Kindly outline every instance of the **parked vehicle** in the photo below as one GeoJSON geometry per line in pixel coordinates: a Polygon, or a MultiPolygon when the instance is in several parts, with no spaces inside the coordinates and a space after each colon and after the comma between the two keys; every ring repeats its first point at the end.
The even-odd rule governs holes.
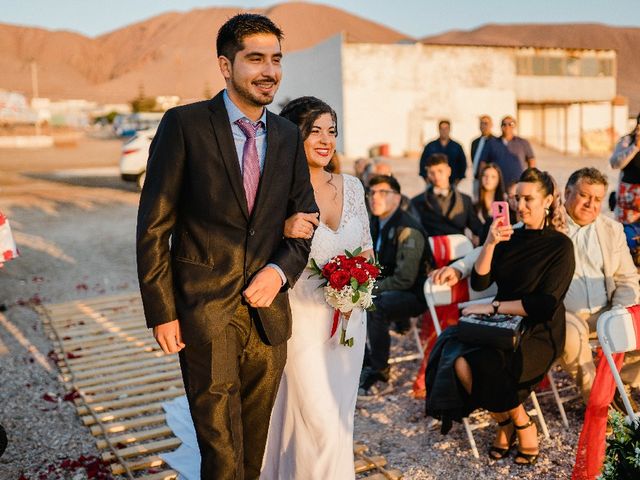
{"type": "Polygon", "coordinates": [[[114,133],[120,137],[129,137],[135,135],[138,131],[151,129],[157,127],[163,115],[163,112],[140,112],[138,113],[117,115],[114,120],[113,125],[114,133]]]}
{"type": "Polygon", "coordinates": [[[151,129],[143,130],[137,132],[128,140],[123,144],[120,162],[120,168],[121,178],[126,181],[132,182],[136,182],[139,188],[142,189],[146,175],[146,166],[148,157],[149,147],[156,133],[156,127],[151,129]]]}

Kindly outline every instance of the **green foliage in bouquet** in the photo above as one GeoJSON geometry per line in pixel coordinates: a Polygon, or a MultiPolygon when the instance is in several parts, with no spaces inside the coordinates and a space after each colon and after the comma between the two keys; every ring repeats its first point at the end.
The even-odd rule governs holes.
{"type": "Polygon", "coordinates": [[[622,414],[618,412],[613,412],[610,417],[609,422],[613,429],[613,433],[607,440],[606,454],[604,463],[602,473],[598,478],[600,480],[621,480],[640,479],[640,422],[627,422],[622,414]]]}

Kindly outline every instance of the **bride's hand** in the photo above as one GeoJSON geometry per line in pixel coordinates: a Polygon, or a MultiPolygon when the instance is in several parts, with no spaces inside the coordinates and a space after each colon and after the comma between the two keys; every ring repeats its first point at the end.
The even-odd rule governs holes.
{"type": "Polygon", "coordinates": [[[285,221],[284,232],[284,236],[287,238],[296,238],[311,239],[313,236],[314,230],[319,224],[319,213],[304,213],[300,212],[292,215],[285,221]]]}

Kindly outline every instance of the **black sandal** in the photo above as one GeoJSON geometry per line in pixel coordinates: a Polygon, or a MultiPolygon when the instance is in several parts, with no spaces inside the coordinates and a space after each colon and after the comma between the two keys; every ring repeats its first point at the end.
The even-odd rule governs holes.
{"type": "MultiPolygon", "coordinates": [[[[534,454],[524,453],[518,447],[514,462],[518,465],[527,465],[531,466],[535,464],[539,456],[539,451],[534,454]],[[520,459],[521,461],[517,461],[520,459]]],[[[515,430],[523,430],[535,425],[534,424],[530,416],[529,421],[524,425],[519,426],[514,424],[515,430]]]]}
{"type": "MultiPolygon", "coordinates": [[[[508,443],[508,445],[506,448],[498,447],[492,444],[488,452],[489,457],[493,460],[499,460],[505,458],[509,453],[516,441],[516,433],[515,429],[514,429],[508,443]]],[[[497,422],[499,427],[504,427],[512,423],[511,419],[507,417],[507,419],[501,422],[497,422]]]]}

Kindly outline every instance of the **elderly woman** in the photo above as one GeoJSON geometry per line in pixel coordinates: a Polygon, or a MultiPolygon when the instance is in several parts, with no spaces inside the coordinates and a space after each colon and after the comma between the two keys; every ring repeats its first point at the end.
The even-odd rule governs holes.
{"type": "MultiPolygon", "coordinates": [[[[554,182],[550,175],[530,167],[520,177],[516,190],[517,214],[523,226],[515,229],[510,225],[502,225],[498,219],[494,221],[472,272],[471,286],[477,290],[484,290],[495,281],[499,290],[492,304],[474,305],[466,308],[462,314],[506,314],[523,316],[525,328],[520,344],[515,351],[459,343],[454,332],[441,336],[442,342],[449,342],[445,350],[456,357],[451,362],[464,407],[456,413],[466,414],[475,408],[481,407],[491,412],[498,425],[497,435],[489,451],[490,458],[499,459],[506,457],[517,439],[518,451],[514,461],[519,464],[535,464],[539,453],[536,427],[521,404],[544,377],[557,357],[562,353],[565,335],[565,318],[563,300],[572,278],[575,266],[572,242],[567,236],[556,230],[554,218],[560,206],[554,199],[554,182]]],[[[437,388],[431,392],[435,377],[441,374],[446,353],[434,347],[435,358],[441,365],[430,365],[427,374],[427,413],[441,417],[448,415],[438,398],[429,400],[429,396],[441,394],[437,388]]]]}

